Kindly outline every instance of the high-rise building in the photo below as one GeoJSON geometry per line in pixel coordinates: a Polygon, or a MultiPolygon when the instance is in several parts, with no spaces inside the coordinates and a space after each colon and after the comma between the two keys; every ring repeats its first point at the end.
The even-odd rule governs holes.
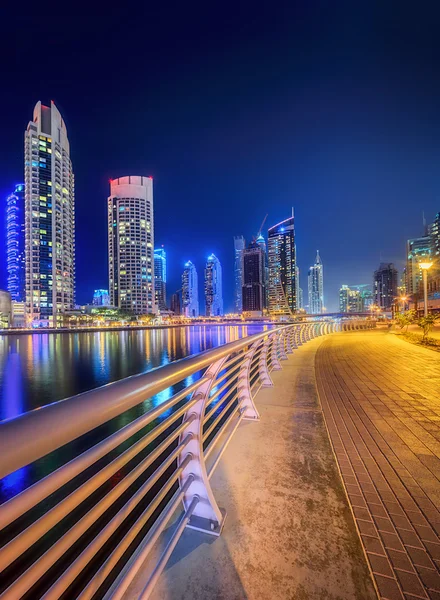
{"type": "Polygon", "coordinates": [[[436,215],[432,224],[430,228],[431,246],[431,253],[433,257],[440,257],[440,212],[436,214],[436,215]]]}
{"type": "Polygon", "coordinates": [[[176,315],[180,315],[181,313],[181,308],[180,297],[178,292],[175,293],[171,295],[170,308],[172,312],[176,315]]]}
{"type": "Polygon", "coordinates": [[[25,134],[25,245],[26,271],[26,309],[28,322],[55,326],[62,321],[62,313],[74,309],[75,283],[75,213],[74,178],[70,156],[70,146],[64,121],[53,101],[50,106],[45,106],[38,102],[34,108],[33,119],[28,125],[25,134]]]}
{"type": "Polygon", "coordinates": [[[298,310],[297,302],[296,269],[296,253],[294,223],[294,217],[292,216],[268,229],[268,306],[270,314],[279,315],[290,315],[298,310]]]}
{"type": "Polygon", "coordinates": [[[242,290],[243,304],[243,312],[262,312],[265,307],[265,280],[266,258],[265,253],[256,240],[250,244],[243,252],[243,286],[242,290]]]}
{"type": "Polygon", "coordinates": [[[6,247],[7,269],[7,289],[11,296],[12,301],[25,302],[25,188],[24,184],[17,184],[15,188],[14,192],[7,197],[6,202],[6,247]]]}
{"type": "Polygon", "coordinates": [[[351,288],[346,285],[342,285],[339,291],[339,308],[340,312],[345,313],[358,313],[363,312],[363,302],[362,293],[359,289],[351,288]]]}
{"type": "Polygon", "coordinates": [[[151,177],[137,176],[128,176],[111,180],[110,185],[111,189],[108,201],[109,270],[109,288],[111,305],[135,315],[147,314],[156,312],[154,285],[154,260],[153,181],[151,177]]]}
{"type": "Polygon", "coordinates": [[[219,259],[212,253],[207,260],[205,268],[205,310],[206,316],[219,316],[223,315],[222,275],[222,269],[219,259]]]}
{"type": "Polygon", "coordinates": [[[166,282],[167,278],[166,259],[166,252],[163,247],[154,250],[154,270],[155,290],[156,304],[159,310],[163,311],[167,311],[166,294],[166,282]]]}
{"type": "Polygon", "coordinates": [[[199,315],[198,282],[198,277],[196,269],[194,265],[191,261],[187,261],[182,275],[182,308],[184,316],[189,317],[198,317],[199,315]]]}
{"type": "Polygon", "coordinates": [[[302,310],[304,309],[303,290],[300,286],[298,289],[298,293],[297,306],[298,310],[302,310]]]}
{"type": "Polygon", "coordinates": [[[110,299],[108,290],[104,289],[96,289],[94,292],[92,304],[96,306],[109,306],[110,304],[110,299]]]}
{"type": "Polygon", "coordinates": [[[375,271],[374,276],[374,288],[375,302],[382,310],[391,310],[397,296],[398,272],[393,263],[381,263],[378,270],[375,271]]]}
{"type": "Polygon", "coordinates": [[[421,298],[423,294],[422,283],[423,275],[419,263],[423,259],[428,260],[431,254],[431,239],[429,235],[410,239],[407,242],[406,282],[405,280],[406,293],[414,300],[416,296],[421,298]]]}
{"type": "Polygon", "coordinates": [[[263,253],[264,257],[265,264],[264,271],[264,279],[263,284],[265,289],[264,308],[266,309],[269,304],[269,288],[268,284],[269,280],[269,270],[267,249],[266,242],[264,237],[261,231],[256,239],[256,243],[261,249],[263,253]]]}
{"type": "Polygon", "coordinates": [[[308,290],[309,312],[311,314],[321,314],[324,310],[324,301],[323,278],[323,266],[318,250],[317,253],[314,265],[309,268],[308,277],[308,290]]]}
{"type": "Polygon", "coordinates": [[[234,236],[234,308],[236,313],[242,313],[242,296],[243,274],[243,252],[245,248],[245,240],[243,236],[234,236]]]}

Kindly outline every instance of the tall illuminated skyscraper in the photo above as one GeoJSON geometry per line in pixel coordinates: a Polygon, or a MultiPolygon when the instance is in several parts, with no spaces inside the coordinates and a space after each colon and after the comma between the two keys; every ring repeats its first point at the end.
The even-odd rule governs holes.
{"type": "Polygon", "coordinates": [[[136,315],[154,313],[156,310],[154,284],[154,259],[153,255],[154,241],[153,208],[153,181],[151,177],[137,176],[126,176],[111,181],[111,194],[108,199],[109,272],[109,288],[111,305],[136,315]]]}
{"type": "Polygon", "coordinates": [[[418,263],[424,260],[429,261],[431,254],[431,244],[432,238],[427,235],[417,238],[412,238],[407,241],[407,259],[405,277],[405,282],[406,292],[412,299],[414,301],[423,297],[423,286],[422,282],[423,276],[422,270],[418,263]]]}
{"type": "Polygon", "coordinates": [[[223,315],[222,277],[222,268],[219,260],[213,253],[208,257],[205,269],[205,298],[206,316],[219,316],[223,315]]]}
{"type": "Polygon", "coordinates": [[[187,261],[182,275],[182,305],[183,315],[187,317],[198,317],[199,315],[198,282],[198,277],[196,269],[194,265],[191,261],[187,261]]]}
{"type": "Polygon", "coordinates": [[[154,270],[155,290],[156,304],[159,310],[163,311],[167,310],[166,295],[166,282],[167,278],[166,259],[166,252],[163,247],[154,250],[154,270]]]}
{"type": "Polygon", "coordinates": [[[245,240],[243,236],[234,236],[234,251],[235,255],[234,264],[234,308],[236,313],[242,313],[242,297],[243,275],[243,252],[245,248],[245,240]]]}
{"type": "Polygon", "coordinates": [[[264,250],[260,246],[257,241],[253,241],[243,252],[243,312],[258,312],[262,313],[266,304],[265,275],[266,261],[266,256],[264,250]]]}
{"type": "Polygon", "coordinates": [[[27,321],[30,323],[54,326],[62,322],[62,312],[74,309],[75,281],[75,213],[74,178],[70,156],[70,146],[64,121],[53,101],[50,106],[45,106],[38,102],[34,108],[33,119],[28,125],[25,134],[25,214],[26,300],[27,321]]]}
{"type": "Polygon", "coordinates": [[[374,276],[374,289],[375,303],[384,310],[390,311],[395,303],[397,295],[398,272],[393,263],[381,263],[378,270],[375,271],[374,276]]]}
{"type": "Polygon", "coordinates": [[[11,296],[12,301],[25,302],[25,190],[24,184],[17,184],[15,188],[14,192],[7,197],[6,202],[6,247],[7,269],[7,289],[11,296]]]}
{"type": "Polygon", "coordinates": [[[323,275],[323,267],[321,259],[319,255],[319,250],[317,253],[314,265],[309,268],[308,277],[308,291],[309,313],[312,314],[319,314],[323,313],[324,305],[323,275]]]}
{"type": "Polygon", "coordinates": [[[297,302],[296,269],[296,253],[294,223],[294,218],[293,216],[268,229],[268,306],[270,314],[279,315],[290,315],[298,310],[297,302]]]}

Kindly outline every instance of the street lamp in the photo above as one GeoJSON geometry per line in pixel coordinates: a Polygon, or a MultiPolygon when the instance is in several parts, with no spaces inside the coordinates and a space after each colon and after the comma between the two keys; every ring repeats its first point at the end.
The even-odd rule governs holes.
{"type": "Polygon", "coordinates": [[[419,265],[422,270],[423,276],[424,298],[424,316],[426,317],[428,314],[428,301],[427,284],[427,280],[428,270],[432,267],[433,263],[434,262],[420,262],[419,265]]]}

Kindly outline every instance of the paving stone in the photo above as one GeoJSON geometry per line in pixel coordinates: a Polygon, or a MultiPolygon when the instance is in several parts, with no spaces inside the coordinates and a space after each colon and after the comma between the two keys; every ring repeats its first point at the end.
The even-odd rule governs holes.
{"type": "MultiPolygon", "coordinates": [[[[440,407],[439,394],[440,354],[408,343],[393,335],[380,330],[328,336],[321,345],[316,355],[316,371],[319,394],[326,422],[332,424],[329,437],[342,443],[345,451],[344,464],[353,468],[357,478],[356,491],[350,490],[350,498],[363,496],[366,506],[358,500],[356,510],[363,520],[357,520],[365,550],[377,566],[373,568],[377,585],[383,598],[403,597],[401,589],[407,598],[428,598],[424,586],[429,587],[429,597],[437,598],[435,587],[440,563],[440,473],[440,407]],[[379,574],[379,565],[386,565],[376,535],[380,537],[388,555],[392,578],[379,574]],[[369,523],[366,512],[371,514],[374,524],[369,523]]],[[[342,455],[337,454],[338,463],[342,455]]]]}

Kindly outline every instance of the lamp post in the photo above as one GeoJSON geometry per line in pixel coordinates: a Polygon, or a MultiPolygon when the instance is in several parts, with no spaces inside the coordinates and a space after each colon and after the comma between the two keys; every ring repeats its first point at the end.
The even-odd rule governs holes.
{"type": "Polygon", "coordinates": [[[423,276],[424,298],[424,316],[426,317],[428,314],[428,303],[427,282],[427,278],[429,267],[430,269],[433,264],[432,262],[420,262],[419,265],[422,270],[423,276]]]}

